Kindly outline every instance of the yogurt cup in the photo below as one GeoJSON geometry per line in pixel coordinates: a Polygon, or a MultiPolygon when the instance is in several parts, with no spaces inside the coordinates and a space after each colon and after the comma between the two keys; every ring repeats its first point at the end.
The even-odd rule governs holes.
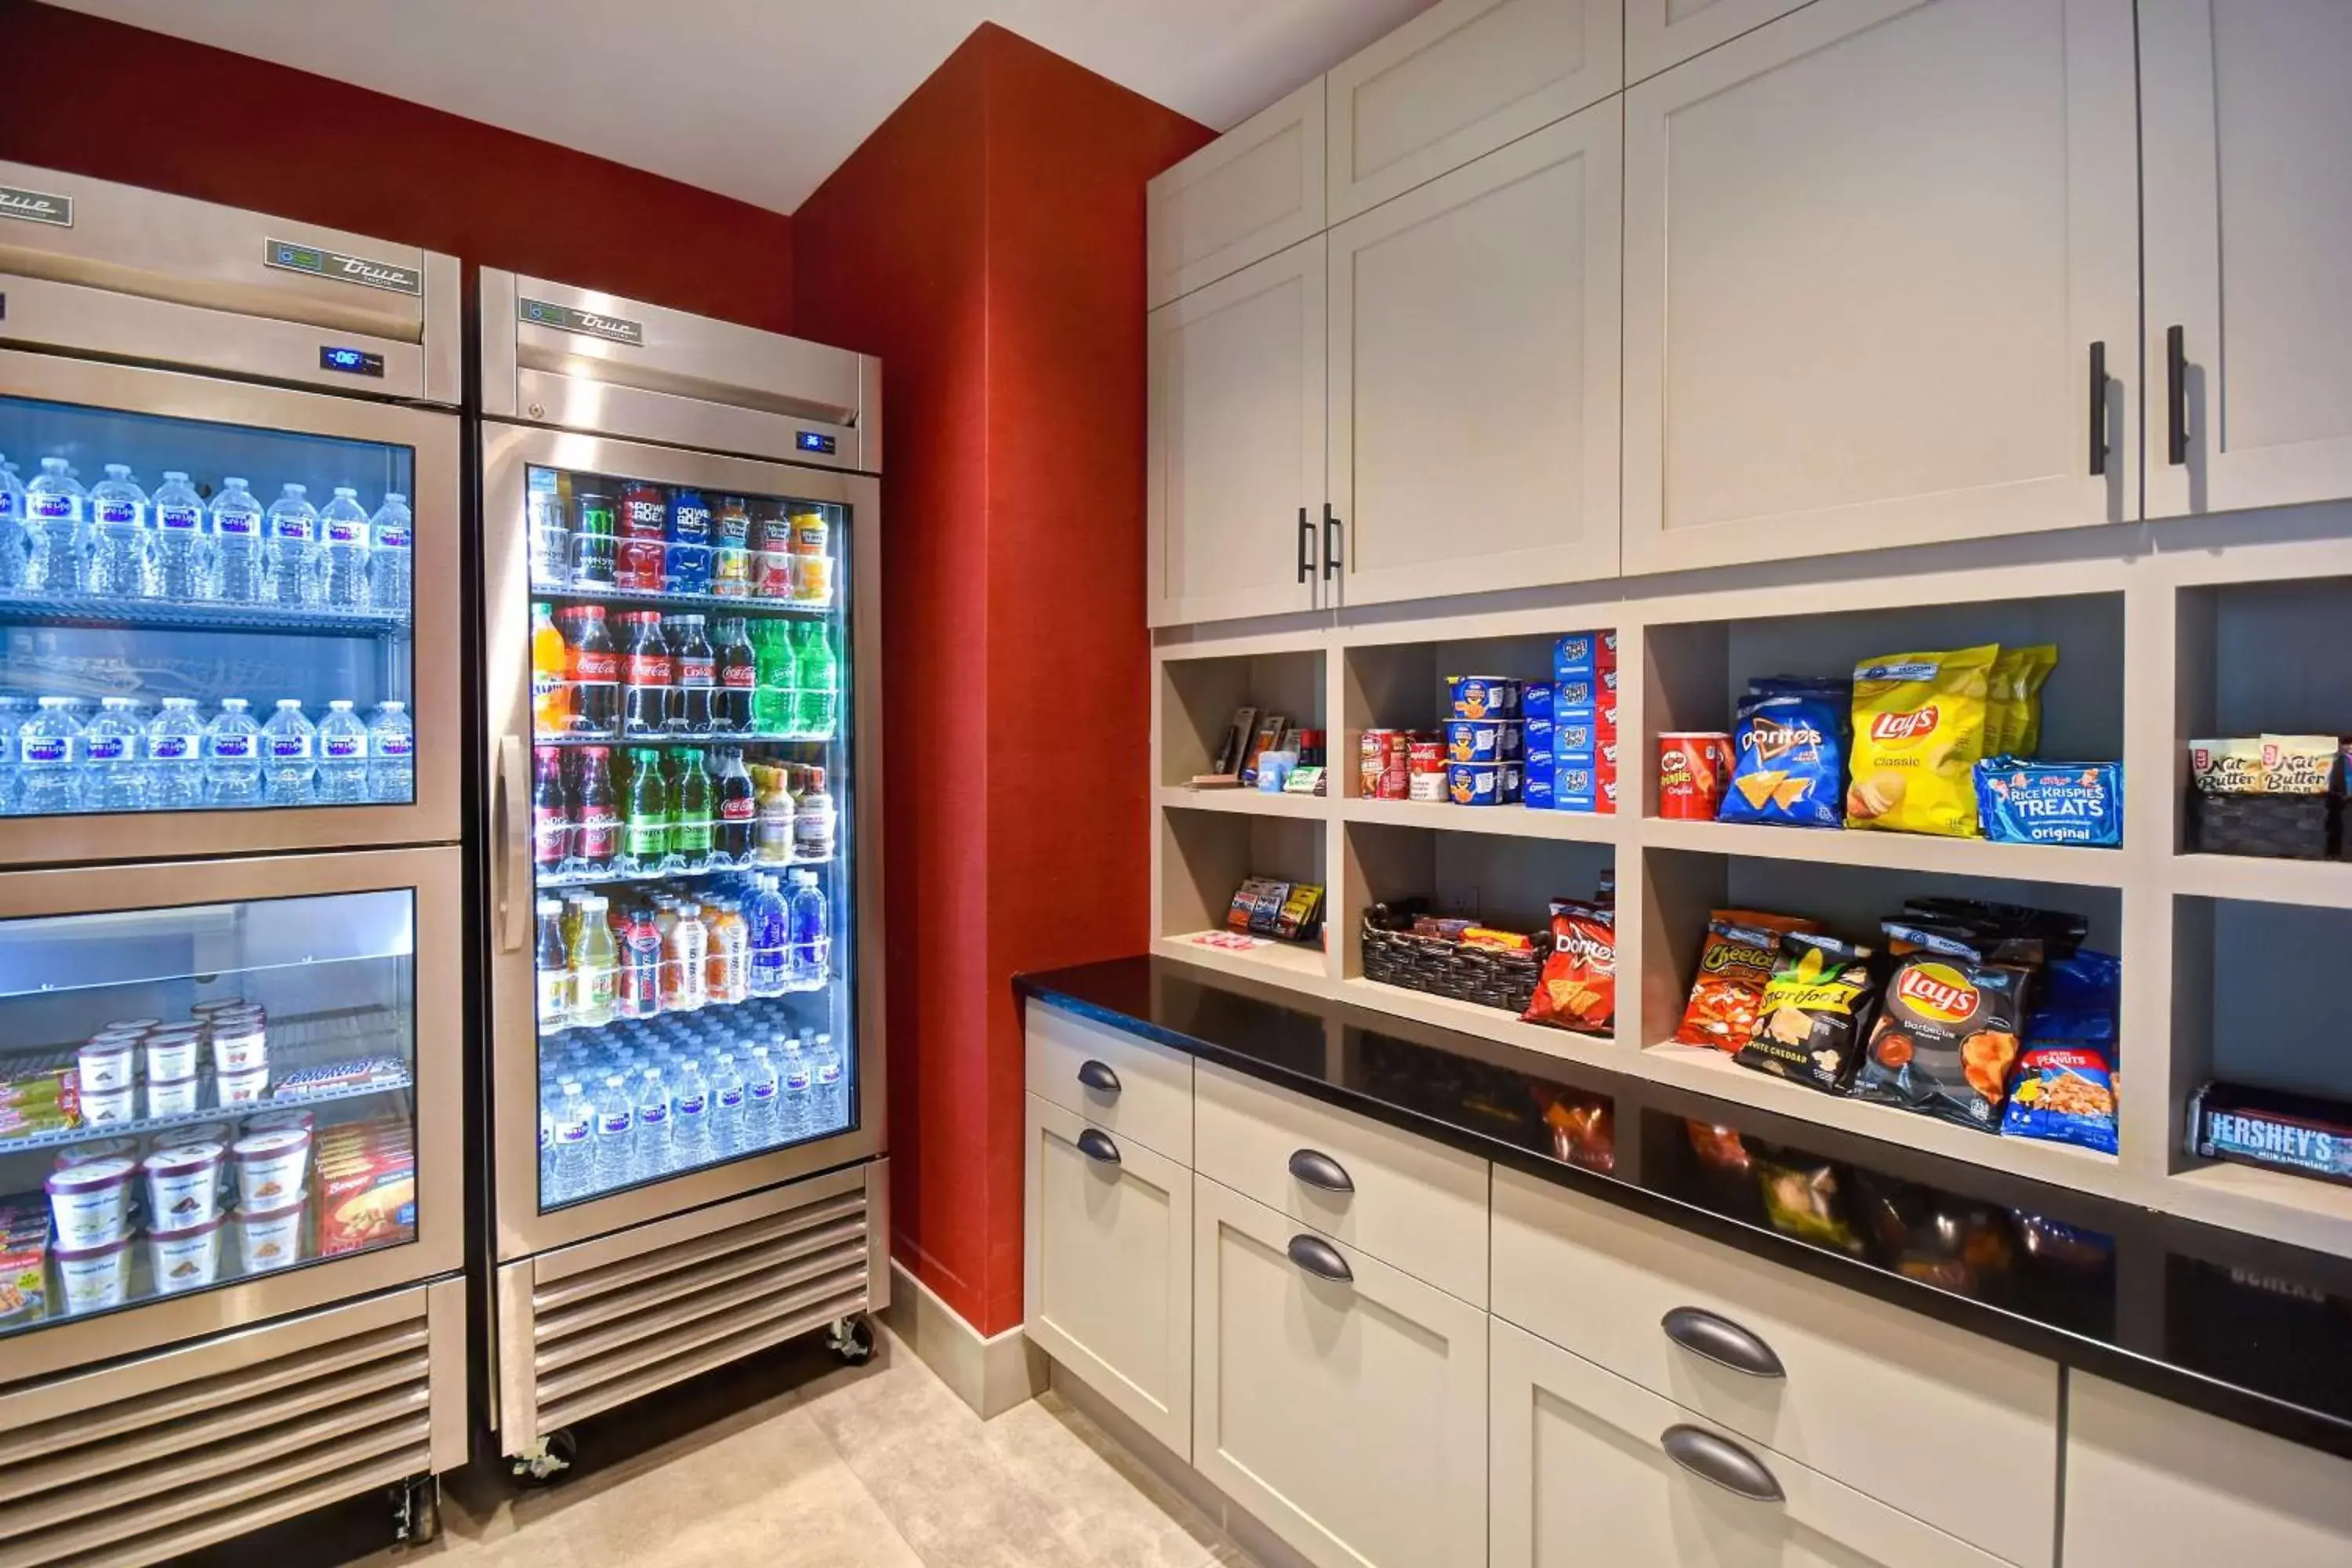
{"type": "Polygon", "coordinates": [[[290,1203],[275,1208],[241,1210],[237,1219],[240,1258],[246,1273],[257,1273],[283,1268],[301,1259],[307,1207],[304,1198],[299,1196],[290,1203]]]}
{"type": "Polygon", "coordinates": [[[236,1166],[240,1208],[251,1210],[273,1209],[301,1198],[311,1144],[311,1132],[303,1128],[284,1128],[248,1134],[232,1146],[229,1155],[236,1166]]]}
{"type": "Polygon", "coordinates": [[[240,1015],[217,1016],[209,1026],[215,1070],[221,1075],[243,1074],[266,1068],[268,1060],[266,1029],[259,1016],[240,1015]]]}
{"type": "Polygon", "coordinates": [[[80,1094],[79,1101],[81,1117],[85,1124],[95,1125],[114,1122],[126,1122],[135,1119],[135,1090],[127,1085],[119,1089],[80,1094]]]}
{"type": "Polygon", "coordinates": [[[220,1182],[226,1152],[218,1143],[199,1143],[167,1149],[149,1155],[141,1164],[147,1183],[148,1227],[152,1233],[175,1232],[205,1225],[218,1218],[220,1182]]]}
{"type": "Polygon", "coordinates": [[[159,1030],[142,1039],[142,1046],[145,1058],[146,1075],[150,1080],[176,1080],[194,1078],[199,1069],[202,1048],[201,1033],[194,1029],[159,1030]]]}
{"type": "Polygon", "coordinates": [[[124,1238],[131,1187],[138,1168],[132,1161],[122,1157],[90,1162],[52,1173],[43,1183],[50,1203],[58,1248],[87,1251],[124,1238]]]}
{"type": "Polygon", "coordinates": [[[210,1286],[217,1277],[222,1222],[217,1216],[201,1225],[148,1236],[153,1288],[160,1296],[210,1286]]]}
{"type": "Polygon", "coordinates": [[[266,1097],[268,1085],[268,1070],[264,1067],[248,1072],[215,1074],[216,1104],[224,1108],[256,1102],[266,1097]]]}
{"type": "Polygon", "coordinates": [[[83,1249],[57,1248],[53,1254],[60,1284],[64,1310],[69,1314],[95,1311],[123,1305],[128,1296],[131,1245],[126,1238],[83,1249]]]}
{"type": "Polygon", "coordinates": [[[200,1080],[192,1074],[178,1079],[150,1079],[146,1088],[146,1115],[154,1118],[190,1113],[201,1109],[200,1080]]]}
{"type": "Polygon", "coordinates": [[[100,1037],[79,1046],[77,1054],[78,1085],[84,1095],[129,1088],[135,1080],[137,1055],[133,1039],[121,1037],[100,1037]]]}
{"type": "Polygon", "coordinates": [[[215,1143],[225,1147],[233,1141],[235,1135],[229,1124],[216,1121],[174,1128],[157,1132],[149,1140],[148,1146],[151,1152],[198,1143],[215,1143]]]}
{"type": "Polygon", "coordinates": [[[54,1162],[54,1168],[60,1171],[108,1159],[128,1159],[135,1162],[139,1153],[138,1140],[127,1136],[95,1140],[71,1147],[58,1153],[54,1162]]]}

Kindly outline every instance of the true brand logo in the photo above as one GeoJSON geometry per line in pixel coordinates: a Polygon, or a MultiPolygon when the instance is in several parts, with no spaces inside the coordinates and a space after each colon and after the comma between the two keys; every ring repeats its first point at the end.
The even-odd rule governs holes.
{"type": "Polygon", "coordinates": [[[73,226],[73,201],[70,197],[0,185],[0,217],[69,227],[73,226]]]}
{"type": "Polygon", "coordinates": [[[525,324],[536,325],[640,347],[644,344],[643,324],[627,319],[616,318],[521,296],[518,303],[518,320],[525,324]]]}
{"type": "Polygon", "coordinates": [[[270,268],[304,272],[336,281],[411,295],[422,295],[421,275],[418,270],[291,242],[268,239],[264,261],[270,268]]]}

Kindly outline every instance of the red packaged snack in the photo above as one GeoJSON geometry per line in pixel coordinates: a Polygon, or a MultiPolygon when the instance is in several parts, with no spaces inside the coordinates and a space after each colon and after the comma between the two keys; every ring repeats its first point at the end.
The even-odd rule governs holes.
{"type": "Polygon", "coordinates": [[[1807,919],[1738,910],[1713,910],[1684,1016],[1673,1038],[1679,1043],[1737,1052],[1751,1039],[1767,984],[1770,981],[1779,934],[1783,932],[1818,931],[1818,922],[1807,919]]]}
{"type": "Polygon", "coordinates": [[[1557,900],[1551,903],[1551,950],[1546,959],[1524,1020],[1585,1034],[1609,1036],[1613,1026],[1615,973],[1612,909],[1575,900],[1557,900]]]}

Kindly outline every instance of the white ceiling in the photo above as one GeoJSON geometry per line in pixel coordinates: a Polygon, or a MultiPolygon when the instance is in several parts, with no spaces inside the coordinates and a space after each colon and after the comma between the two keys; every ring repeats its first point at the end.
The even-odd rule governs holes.
{"type": "Polygon", "coordinates": [[[57,0],[56,4],[345,80],[787,212],[797,206],[981,21],[990,20],[1220,131],[1237,122],[1424,8],[1432,0],[410,0],[368,5],[348,0],[57,0]]]}

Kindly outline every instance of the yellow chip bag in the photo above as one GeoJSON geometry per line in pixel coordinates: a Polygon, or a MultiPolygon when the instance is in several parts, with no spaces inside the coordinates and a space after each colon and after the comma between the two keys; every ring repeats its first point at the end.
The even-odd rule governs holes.
{"type": "Polygon", "coordinates": [[[2026,650],[2004,647],[1990,671],[1988,690],[1989,712],[1984,746],[1985,756],[1999,756],[2016,754],[2026,727],[2023,689],[2026,677],[2026,650]]]}
{"type": "Polygon", "coordinates": [[[2001,651],[1998,644],[1958,650],[1899,655],[1863,662],[1854,671],[1853,748],[1845,826],[1976,837],[1979,833],[1972,771],[1986,751],[1991,670],[2001,651]]]}
{"type": "Polygon", "coordinates": [[[2015,650],[2022,661],[2016,712],[2021,726],[2010,739],[2006,749],[2018,756],[2031,758],[2038,752],[2042,721],[2041,691],[2060,660],[2056,645],[2037,645],[2015,650]]]}

